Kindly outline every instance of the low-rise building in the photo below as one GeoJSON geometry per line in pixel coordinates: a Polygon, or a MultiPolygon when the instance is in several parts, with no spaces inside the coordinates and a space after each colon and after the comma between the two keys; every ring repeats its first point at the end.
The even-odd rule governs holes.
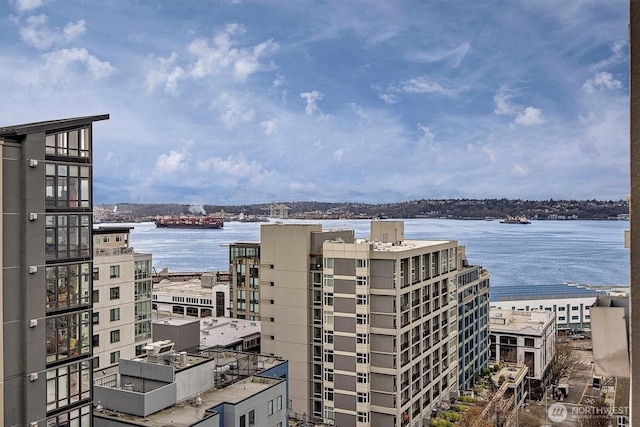
{"type": "Polygon", "coordinates": [[[482,413],[480,419],[491,422],[497,426],[518,426],[517,414],[525,402],[527,397],[527,389],[528,368],[525,366],[518,366],[510,364],[504,366],[498,371],[492,375],[492,379],[499,387],[496,392],[486,404],[482,413]]]}
{"type": "Polygon", "coordinates": [[[153,285],[153,309],[162,312],[174,314],[182,314],[195,317],[230,317],[229,302],[230,294],[228,282],[219,282],[217,273],[213,272],[198,274],[198,277],[180,280],[163,279],[153,285]]]}
{"type": "Polygon", "coordinates": [[[542,310],[525,311],[511,310],[490,309],[489,314],[490,348],[490,359],[494,361],[527,366],[530,380],[542,381],[547,373],[555,353],[556,332],[555,327],[555,316],[552,311],[542,310]]]}
{"type": "Polygon", "coordinates": [[[556,331],[569,333],[573,331],[589,330],[591,326],[591,320],[590,307],[595,303],[597,296],[605,294],[592,289],[579,287],[566,284],[558,285],[544,285],[538,286],[533,289],[524,289],[520,287],[492,287],[490,307],[498,309],[523,311],[528,312],[532,310],[545,310],[555,312],[556,331]]]}
{"type": "Polygon", "coordinates": [[[120,359],[119,371],[94,379],[94,412],[93,423],[94,427],[133,426],[164,427],[168,426],[209,427],[247,426],[258,425],[283,427],[287,425],[288,362],[278,357],[227,351],[175,352],[171,341],[161,341],[148,344],[146,356],[130,360],[120,359]]]}
{"type": "Polygon", "coordinates": [[[154,341],[163,340],[170,340],[175,343],[176,351],[202,349],[221,349],[252,352],[260,352],[260,335],[261,327],[260,322],[241,319],[223,318],[216,318],[212,317],[197,319],[187,316],[180,316],[176,315],[157,319],[153,321],[153,337],[154,341]]]}

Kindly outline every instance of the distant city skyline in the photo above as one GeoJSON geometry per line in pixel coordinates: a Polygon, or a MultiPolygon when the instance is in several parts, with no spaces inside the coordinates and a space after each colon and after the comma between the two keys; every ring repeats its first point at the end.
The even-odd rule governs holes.
{"type": "Polygon", "coordinates": [[[629,193],[628,1],[592,2],[496,2],[382,2],[264,2],[233,0],[219,2],[7,0],[0,4],[4,32],[0,45],[0,87],[5,105],[0,111],[0,127],[29,122],[104,113],[112,118],[94,129],[98,143],[94,148],[94,203],[171,203],[223,205],[265,203],[275,200],[386,203],[417,199],[460,198],[569,199],[621,200],[629,193]]]}

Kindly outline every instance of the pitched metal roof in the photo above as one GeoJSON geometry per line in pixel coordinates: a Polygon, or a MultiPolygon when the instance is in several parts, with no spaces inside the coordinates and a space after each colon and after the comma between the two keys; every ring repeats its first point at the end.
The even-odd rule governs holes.
{"type": "Polygon", "coordinates": [[[0,136],[5,137],[17,136],[58,129],[85,125],[97,121],[109,119],[109,114],[105,114],[101,115],[87,116],[81,117],[60,119],[16,125],[0,127],[0,136]]]}

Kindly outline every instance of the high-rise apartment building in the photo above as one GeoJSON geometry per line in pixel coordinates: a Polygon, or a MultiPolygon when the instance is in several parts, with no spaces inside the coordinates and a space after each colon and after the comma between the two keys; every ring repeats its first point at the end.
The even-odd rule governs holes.
{"type": "Polygon", "coordinates": [[[4,426],[91,426],[92,380],[91,300],[92,280],[92,149],[93,141],[92,126],[94,122],[109,119],[108,114],[25,124],[0,128],[0,148],[2,152],[2,190],[0,194],[2,248],[0,289],[2,294],[0,341],[2,345],[0,356],[0,416],[4,426]]]}
{"type": "MultiPolygon", "coordinates": [[[[424,241],[404,239],[404,223],[400,221],[372,221],[370,237],[356,240],[353,230],[322,231],[321,225],[273,224],[261,226],[260,282],[262,323],[262,351],[285,357],[289,360],[290,405],[293,412],[340,425],[367,426],[399,426],[412,425],[430,417],[432,410],[458,392],[458,273],[470,272],[468,266],[462,267],[460,248],[456,241],[424,241]]],[[[489,277],[484,273],[472,279],[476,283],[489,277]]]]}
{"type": "Polygon", "coordinates": [[[112,226],[93,229],[94,259],[92,272],[93,280],[93,289],[92,293],[93,307],[92,323],[93,327],[92,338],[94,359],[93,364],[94,369],[101,369],[117,364],[120,358],[131,359],[144,353],[143,347],[151,341],[152,285],[152,255],[135,252],[129,244],[130,227],[119,227],[112,226]]]}
{"type": "Polygon", "coordinates": [[[489,348],[489,304],[490,275],[488,271],[480,266],[468,264],[464,246],[458,246],[458,267],[457,282],[459,347],[458,354],[459,385],[461,390],[472,390],[475,385],[476,373],[488,367],[490,353],[489,348]]]}
{"type": "Polygon", "coordinates": [[[229,269],[230,277],[230,289],[229,308],[231,317],[256,321],[260,320],[259,263],[260,265],[260,243],[250,242],[237,242],[231,244],[229,257],[230,265],[229,269]]]}

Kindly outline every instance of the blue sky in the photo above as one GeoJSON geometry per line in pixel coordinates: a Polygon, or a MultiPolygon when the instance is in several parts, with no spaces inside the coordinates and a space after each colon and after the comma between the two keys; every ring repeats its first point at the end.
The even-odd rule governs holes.
{"type": "Polygon", "coordinates": [[[428,198],[623,199],[629,192],[628,0],[444,1],[250,1],[4,0],[0,5],[2,24],[0,43],[0,126],[58,118],[110,113],[111,119],[94,125],[94,202],[101,203],[239,204],[278,201],[314,201],[382,203],[428,198]]]}

